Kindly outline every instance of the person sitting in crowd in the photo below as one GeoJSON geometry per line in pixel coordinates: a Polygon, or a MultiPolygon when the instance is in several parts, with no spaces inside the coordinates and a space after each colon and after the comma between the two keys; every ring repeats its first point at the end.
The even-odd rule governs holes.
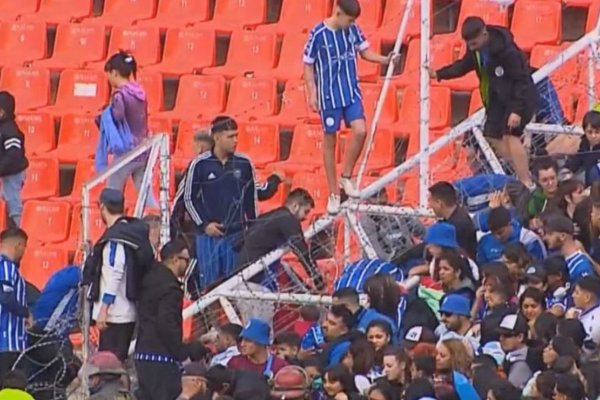
{"type": "Polygon", "coordinates": [[[540,237],[532,231],[523,227],[518,223],[511,220],[510,212],[505,207],[499,207],[491,210],[488,219],[488,225],[491,232],[485,235],[479,240],[477,256],[477,264],[482,265],[494,261],[500,260],[505,247],[509,243],[515,242],[519,241],[525,245],[529,253],[537,260],[543,260],[546,256],[546,249],[540,237]]]}
{"type": "Polygon", "coordinates": [[[229,396],[236,400],[261,400],[268,399],[270,394],[269,385],[263,374],[249,369],[242,369],[228,368],[221,365],[215,365],[208,370],[206,374],[207,386],[209,394],[206,398],[215,399],[224,396],[229,396]]]}
{"type": "Polygon", "coordinates": [[[447,338],[462,338],[469,346],[473,354],[476,354],[480,346],[478,335],[475,333],[474,326],[470,319],[471,309],[469,299],[459,294],[449,294],[444,296],[440,303],[440,318],[441,324],[436,333],[440,340],[447,338]]]}
{"type": "Polygon", "coordinates": [[[573,291],[573,303],[577,310],[575,314],[582,324],[586,333],[586,341],[583,348],[589,351],[596,349],[600,342],[600,278],[593,275],[589,275],[578,280],[573,291]]]}
{"type": "Polygon", "coordinates": [[[597,165],[600,161],[600,112],[592,110],[587,112],[584,116],[582,123],[584,134],[582,138],[578,149],[576,153],[568,157],[563,167],[575,174],[583,171],[585,178],[585,186],[591,186],[594,175],[594,170],[597,169],[597,165]]]}
{"type": "Polygon", "coordinates": [[[326,342],[326,347],[324,353],[326,365],[331,366],[340,363],[344,355],[350,346],[352,337],[356,336],[352,329],[354,325],[354,317],[351,311],[343,305],[339,304],[331,307],[322,324],[322,330],[324,338],[326,342]]]}
{"type": "Polygon", "coordinates": [[[502,349],[505,353],[504,370],[510,383],[518,388],[522,389],[533,375],[533,372],[540,368],[531,365],[535,362],[532,359],[531,354],[526,342],[529,329],[526,320],[521,316],[517,314],[509,314],[503,318],[499,325],[500,341],[502,349]]]}
{"type": "Polygon", "coordinates": [[[124,369],[123,365],[116,355],[108,351],[99,351],[90,357],[86,364],[84,364],[80,372],[83,378],[88,380],[90,396],[88,399],[95,400],[128,400],[133,399],[128,386],[129,382],[128,376],[128,372],[124,369]]]}
{"type": "Polygon", "coordinates": [[[274,341],[273,339],[274,352],[276,356],[289,362],[292,362],[296,360],[300,346],[301,337],[294,332],[286,331],[288,332],[281,332],[275,336],[274,341]]]}
{"type": "Polygon", "coordinates": [[[181,391],[176,400],[208,400],[207,371],[207,370],[203,363],[197,362],[189,362],[184,365],[181,374],[181,391]]]}
{"type": "Polygon", "coordinates": [[[531,194],[528,205],[528,209],[530,220],[530,228],[537,232],[541,226],[540,216],[544,211],[551,210],[556,208],[560,199],[558,198],[559,194],[558,190],[559,182],[558,176],[559,172],[557,163],[552,158],[544,157],[537,160],[534,164],[533,168],[536,181],[537,187],[531,194]]]}
{"type": "Polygon", "coordinates": [[[244,328],[240,325],[232,323],[228,323],[221,326],[218,330],[217,337],[215,342],[218,353],[213,356],[210,363],[210,366],[219,365],[227,366],[232,357],[240,355],[238,344],[240,335],[243,329],[244,328]]]}

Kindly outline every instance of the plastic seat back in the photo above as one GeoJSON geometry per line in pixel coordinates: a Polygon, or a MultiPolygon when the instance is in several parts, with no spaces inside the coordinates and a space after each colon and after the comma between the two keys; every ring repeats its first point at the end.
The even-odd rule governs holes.
{"type": "Polygon", "coordinates": [[[35,246],[27,249],[21,261],[19,270],[24,279],[41,291],[53,274],[65,267],[69,264],[68,252],[62,249],[58,249],[50,247],[35,246]]]}
{"type": "Polygon", "coordinates": [[[154,25],[162,28],[173,27],[181,27],[193,22],[204,21],[210,18],[210,0],[160,0],[158,3],[157,13],[155,18],[136,22],[140,25],[154,25]]]}
{"type": "Polygon", "coordinates": [[[267,3],[262,1],[240,0],[216,0],[213,22],[217,25],[221,24],[226,25],[241,26],[254,26],[262,23],[266,20],[267,8],[267,3]]]}
{"type": "Polygon", "coordinates": [[[25,136],[25,147],[27,156],[41,154],[52,151],[56,146],[56,140],[54,130],[54,122],[51,116],[47,113],[32,111],[27,112],[21,112],[16,115],[16,123],[25,136]]]}
{"type": "Polygon", "coordinates": [[[262,166],[278,160],[280,152],[279,128],[276,124],[257,122],[249,122],[241,124],[239,131],[238,142],[238,150],[248,156],[256,166],[262,166]]]}
{"type": "Polygon", "coordinates": [[[225,78],[221,76],[193,75],[186,75],[181,77],[174,110],[182,114],[190,117],[199,116],[204,116],[211,119],[215,114],[222,112],[225,108],[226,92],[225,88],[226,82],[225,78]],[[202,107],[198,106],[202,103],[202,107]]]}
{"type": "Polygon", "coordinates": [[[60,201],[48,201],[32,200],[25,203],[22,216],[22,225],[24,230],[28,233],[29,239],[35,242],[54,243],[58,243],[66,240],[69,231],[71,212],[71,206],[68,202],[60,201]]]}
{"type": "Polygon", "coordinates": [[[556,1],[536,0],[530,0],[526,1],[518,1],[515,6],[512,21],[511,31],[514,35],[515,41],[520,48],[525,51],[530,51],[537,44],[551,44],[555,45],[559,44],[561,36],[562,12],[562,7],[561,3],[556,1]]]}
{"type": "Polygon", "coordinates": [[[48,64],[53,68],[82,68],[86,62],[98,61],[105,57],[106,44],[105,46],[105,27],[102,25],[94,25],[74,24],[64,23],[57,26],[53,55],[51,58],[40,62],[42,65],[48,64]]]}
{"type": "Polygon", "coordinates": [[[315,202],[314,213],[319,214],[324,212],[327,202],[329,194],[329,191],[323,170],[320,170],[315,173],[307,173],[301,172],[294,175],[292,182],[292,190],[298,188],[305,188],[311,195],[315,202]]]}
{"type": "Polygon", "coordinates": [[[29,62],[45,58],[47,51],[47,45],[46,26],[44,23],[24,22],[8,22],[0,23],[0,65],[6,66],[9,65],[21,65],[26,62],[29,62]]]}
{"type": "Polygon", "coordinates": [[[82,111],[98,112],[103,106],[107,104],[108,96],[108,84],[104,73],[99,71],[83,70],[74,70],[68,69],[61,72],[55,107],[75,112],[82,111]]]}
{"type": "Polygon", "coordinates": [[[211,66],[215,64],[216,50],[216,39],[215,32],[212,30],[193,28],[174,28],[168,30],[166,34],[165,45],[162,62],[159,64],[161,68],[165,68],[160,72],[169,73],[191,73],[200,68],[211,66]]]}
{"type": "MultiPolygon", "coordinates": [[[[76,162],[74,181],[73,179],[73,188],[68,198],[69,201],[80,202],[81,198],[81,192],[84,184],[85,184],[94,178],[97,174],[95,167],[94,161],[90,159],[81,159],[76,162]]],[[[90,190],[90,201],[93,203],[99,199],[100,193],[105,186],[104,181],[90,190]]]]}
{"type": "Polygon", "coordinates": [[[45,22],[51,24],[64,23],[88,17],[92,14],[93,8],[93,0],[41,0],[38,11],[34,14],[25,15],[22,18],[27,20],[32,19],[45,22]]]}
{"type": "MultiPolygon", "coordinates": [[[[433,86],[430,91],[430,101],[432,106],[430,111],[430,129],[438,129],[448,127],[451,121],[451,92],[449,88],[440,86],[433,86]]],[[[419,126],[419,94],[415,87],[408,87],[403,91],[401,105],[399,115],[399,121],[409,127],[414,128],[419,126]]]]}
{"type": "Polygon", "coordinates": [[[146,93],[148,104],[148,113],[153,114],[163,109],[164,97],[162,75],[157,72],[150,72],[142,71],[138,74],[137,79],[138,83],[143,87],[146,93]]]}
{"type": "Polygon", "coordinates": [[[228,101],[226,111],[231,114],[245,118],[261,117],[274,115],[277,111],[277,84],[275,80],[271,79],[264,79],[239,77],[233,79],[231,83],[228,101]]]}
{"type": "Polygon", "coordinates": [[[226,67],[233,67],[237,68],[241,66],[246,71],[259,70],[263,68],[273,68],[275,61],[277,48],[276,45],[276,36],[271,33],[265,33],[241,30],[232,32],[230,46],[227,57],[226,67]]]}
{"type": "Polygon", "coordinates": [[[125,50],[132,53],[135,58],[138,66],[142,66],[154,64],[158,62],[160,58],[160,33],[158,27],[134,26],[129,26],[125,27],[115,26],[112,30],[109,46],[108,57],[116,53],[120,50],[125,50]]]}
{"type": "Polygon", "coordinates": [[[48,105],[50,98],[50,72],[48,69],[35,67],[18,67],[5,67],[2,71],[0,82],[0,88],[13,94],[16,99],[16,105],[17,111],[22,110],[34,109],[48,105]]]}
{"type": "Polygon", "coordinates": [[[52,197],[58,195],[59,187],[59,165],[57,159],[45,158],[34,158],[29,161],[29,166],[26,172],[26,176],[24,186],[21,195],[24,200],[35,199],[42,199],[52,197]]]}
{"type": "Polygon", "coordinates": [[[311,163],[320,162],[323,152],[323,131],[321,125],[298,124],[295,128],[293,134],[292,144],[288,161],[301,164],[304,163],[311,163]]]}
{"type": "MultiPolygon", "coordinates": [[[[381,93],[382,85],[371,83],[365,83],[361,84],[361,90],[364,109],[368,125],[370,124],[374,114],[377,101],[381,93]]],[[[395,122],[397,119],[397,98],[396,87],[391,83],[385,97],[382,111],[379,122],[383,123],[383,124],[395,122]]]]}
{"type": "Polygon", "coordinates": [[[0,22],[7,21],[13,21],[19,16],[24,14],[33,13],[37,10],[38,6],[39,0],[21,0],[19,1],[0,1],[0,22]]]}
{"type": "Polygon", "coordinates": [[[482,18],[486,23],[491,25],[508,26],[508,7],[502,7],[498,4],[493,2],[471,1],[463,1],[460,5],[460,10],[457,25],[457,31],[459,33],[465,20],[468,16],[477,16],[482,18]]]}
{"type": "Polygon", "coordinates": [[[67,114],[62,117],[60,126],[57,150],[62,151],[74,152],[75,158],[83,158],[91,156],[95,153],[99,135],[99,131],[95,121],[96,116],[90,115],[67,114]]]}

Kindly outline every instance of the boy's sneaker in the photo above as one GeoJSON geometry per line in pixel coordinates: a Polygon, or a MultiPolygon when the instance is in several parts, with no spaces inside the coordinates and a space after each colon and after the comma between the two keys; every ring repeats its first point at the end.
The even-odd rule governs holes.
{"type": "Polygon", "coordinates": [[[360,196],[360,192],[357,189],[354,183],[350,178],[346,177],[341,177],[340,182],[340,186],[347,196],[352,198],[356,198],[360,196]]]}
{"type": "Polygon", "coordinates": [[[340,209],[340,196],[336,194],[330,194],[328,200],[326,209],[328,213],[333,215],[339,213],[340,209]]]}

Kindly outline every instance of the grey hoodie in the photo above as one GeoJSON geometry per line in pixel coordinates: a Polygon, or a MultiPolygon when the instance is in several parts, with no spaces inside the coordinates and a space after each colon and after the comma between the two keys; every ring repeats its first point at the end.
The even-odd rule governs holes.
{"type": "Polygon", "coordinates": [[[145,90],[136,82],[129,82],[115,90],[112,100],[112,114],[114,119],[119,122],[126,121],[134,137],[134,143],[136,146],[144,140],[148,135],[148,121],[147,100],[145,90]]]}

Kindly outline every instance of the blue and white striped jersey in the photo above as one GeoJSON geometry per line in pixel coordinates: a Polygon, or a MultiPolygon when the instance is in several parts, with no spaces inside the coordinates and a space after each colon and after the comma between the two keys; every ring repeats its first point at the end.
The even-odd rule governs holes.
{"type": "Polygon", "coordinates": [[[365,281],[370,277],[378,273],[384,273],[392,275],[397,282],[402,282],[404,278],[402,270],[396,265],[381,259],[360,259],[344,267],[343,271],[339,278],[334,282],[334,291],[348,287],[354,288],[357,292],[362,293],[365,281]]]}
{"type": "Polygon", "coordinates": [[[26,346],[26,332],[25,325],[27,310],[26,285],[18,270],[16,263],[0,255],[0,280],[2,300],[0,304],[0,352],[21,352],[25,350],[26,346]]]}
{"type": "Polygon", "coordinates": [[[346,29],[332,30],[323,21],[312,29],[305,47],[303,61],[307,64],[314,65],[318,99],[321,110],[337,109],[348,106],[361,99],[361,92],[358,84],[357,55],[360,51],[366,50],[370,45],[357,25],[353,25],[346,29]]]}
{"type": "Polygon", "coordinates": [[[587,256],[580,251],[577,251],[564,258],[566,262],[569,274],[569,278],[571,283],[575,283],[584,276],[591,275],[595,274],[593,266],[591,262],[587,256]]]}

